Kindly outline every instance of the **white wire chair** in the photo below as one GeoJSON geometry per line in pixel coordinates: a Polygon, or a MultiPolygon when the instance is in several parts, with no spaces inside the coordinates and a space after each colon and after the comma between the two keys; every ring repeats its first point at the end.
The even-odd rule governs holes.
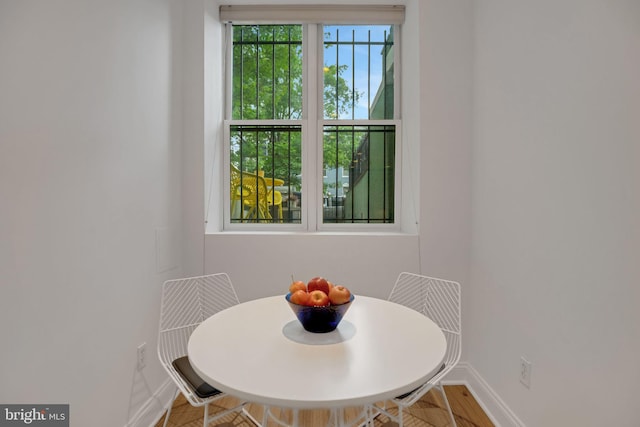
{"type": "Polygon", "coordinates": [[[225,272],[210,275],[166,281],[163,285],[158,340],[158,356],[162,365],[177,387],[175,395],[167,410],[164,425],[166,427],[173,403],[181,392],[193,407],[204,406],[204,415],[203,426],[206,427],[211,423],[233,412],[242,412],[246,402],[241,402],[237,406],[219,411],[209,416],[209,404],[228,395],[214,388],[202,380],[192,369],[186,356],[189,337],[195,328],[203,321],[215,313],[239,303],[238,298],[229,277],[225,272]]]}
{"type": "Polygon", "coordinates": [[[434,387],[438,389],[442,395],[453,426],[457,426],[441,382],[442,378],[458,363],[461,353],[461,296],[459,283],[412,273],[402,272],[398,277],[388,299],[420,312],[436,323],[442,330],[445,336],[447,344],[443,365],[439,371],[424,384],[410,392],[390,400],[397,408],[397,415],[390,412],[386,406],[374,405],[372,410],[381,412],[399,425],[399,427],[403,427],[403,410],[412,405],[434,387]]]}

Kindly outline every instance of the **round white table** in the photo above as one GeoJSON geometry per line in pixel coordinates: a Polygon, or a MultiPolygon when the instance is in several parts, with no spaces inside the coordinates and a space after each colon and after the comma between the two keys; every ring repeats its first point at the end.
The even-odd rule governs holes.
{"type": "Polygon", "coordinates": [[[441,366],[446,351],[446,340],[440,328],[424,315],[398,304],[379,299],[356,295],[354,301],[336,330],[328,333],[316,334],[304,330],[289,306],[284,295],[254,300],[231,307],[210,317],[195,329],[188,342],[188,357],[195,371],[211,385],[238,398],[265,405],[300,409],[339,408],[364,405],[392,398],[414,389],[434,375],[441,366]]]}

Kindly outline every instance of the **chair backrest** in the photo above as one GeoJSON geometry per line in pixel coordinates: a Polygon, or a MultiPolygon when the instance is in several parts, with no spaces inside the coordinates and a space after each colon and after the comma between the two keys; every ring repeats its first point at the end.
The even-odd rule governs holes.
{"type": "Polygon", "coordinates": [[[429,381],[435,383],[458,363],[461,353],[461,293],[459,283],[412,273],[402,272],[398,277],[389,297],[389,301],[401,304],[417,311],[428,317],[441,328],[447,341],[447,348],[444,360],[445,368],[429,381]]]}
{"type": "Polygon", "coordinates": [[[162,288],[161,307],[158,342],[158,354],[160,361],[187,399],[193,403],[197,398],[171,364],[174,360],[187,354],[187,347],[189,338],[194,329],[203,321],[214,314],[226,308],[236,305],[239,301],[230,279],[226,272],[202,276],[165,281],[162,288]]]}

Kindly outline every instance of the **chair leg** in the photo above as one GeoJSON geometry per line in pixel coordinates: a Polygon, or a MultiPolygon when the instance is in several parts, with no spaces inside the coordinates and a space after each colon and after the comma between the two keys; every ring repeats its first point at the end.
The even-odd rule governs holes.
{"type": "Polygon", "coordinates": [[[340,418],[340,410],[335,408],[330,408],[330,413],[329,420],[327,425],[333,427],[341,427],[340,418]]]}
{"type": "Polygon", "coordinates": [[[375,426],[375,420],[377,416],[381,413],[380,411],[375,404],[373,404],[368,407],[368,411],[367,418],[368,421],[366,425],[371,427],[375,426]]]}
{"type": "Polygon", "coordinates": [[[172,406],[170,406],[167,410],[165,415],[165,419],[163,425],[163,427],[166,427],[168,423],[169,418],[171,413],[172,406]]]}
{"type": "MultiPolygon", "coordinates": [[[[245,410],[244,406],[248,403],[244,401],[234,407],[223,409],[214,413],[213,415],[209,415],[209,411],[211,402],[204,405],[204,427],[206,427],[222,418],[234,413],[244,414],[245,410]]],[[[247,417],[250,421],[255,422],[255,420],[250,416],[247,417]]]]}
{"type": "Polygon", "coordinates": [[[388,408],[387,401],[383,401],[378,404],[377,403],[371,404],[369,409],[370,413],[369,417],[371,421],[371,425],[375,425],[375,420],[379,415],[383,415],[390,421],[395,423],[399,426],[403,426],[402,415],[402,406],[398,403],[394,401],[389,401],[396,407],[397,411],[397,415],[394,415],[391,411],[392,408],[388,408]]]}
{"type": "Polygon", "coordinates": [[[274,423],[279,426],[286,427],[299,427],[299,409],[295,408],[280,408],[281,412],[279,418],[271,412],[271,407],[264,405],[263,419],[260,425],[262,427],[266,427],[268,424],[270,418],[273,424],[274,423]],[[284,410],[291,410],[291,423],[284,419],[282,412],[284,410]]]}
{"type": "Polygon", "coordinates": [[[263,407],[263,415],[262,426],[267,426],[268,420],[269,419],[270,407],[265,405],[263,407]]]}
{"type": "Polygon", "coordinates": [[[209,421],[209,405],[208,403],[204,405],[204,414],[203,423],[203,427],[208,427],[209,421]]]}
{"type": "Polygon", "coordinates": [[[438,385],[434,387],[437,388],[441,393],[443,397],[449,416],[452,422],[452,427],[457,427],[457,423],[456,422],[451,408],[446,395],[444,388],[441,384],[438,384],[438,385]]]}
{"type": "Polygon", "coordinates": [[[168,408],[166,412],[163,427],[166,427],[171,413],[173,404],[181,392],[179,390],[176,386],[176,390],[174,394],[174,397],[169,404],[168,408]]]}
{"type": "MultiPolygon", "coordinates": [[[[242,410],[242,414],[248,419],[257,427],[261,427],[265,425],[264,423],[262,424],[246,409],[247,408],[243,406],[242,410]]],[[[265,410],[267,409],[262,409],[265,410]]]]}

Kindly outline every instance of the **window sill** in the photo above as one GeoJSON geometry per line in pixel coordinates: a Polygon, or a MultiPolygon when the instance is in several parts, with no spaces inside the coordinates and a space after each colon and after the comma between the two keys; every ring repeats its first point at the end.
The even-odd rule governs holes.
{"type": "Polygon", "coordinates": [[[245,231],[239,230],[226,230],[222,231],[207,231],[204,235],[227,236],[253,236],[257,237],[266,236],[298,236],[302,237],[323,236],[356,236],[379,237],[394,237],[398,236],[411,237],[417,237],[418,233],[413,233],[397,231],[370,231],[337,231],[333,230],[329,231],[317,231],[313,232],[305,231],[287,231],[269,230],[261,231],[249,230],[245,231]]]}

